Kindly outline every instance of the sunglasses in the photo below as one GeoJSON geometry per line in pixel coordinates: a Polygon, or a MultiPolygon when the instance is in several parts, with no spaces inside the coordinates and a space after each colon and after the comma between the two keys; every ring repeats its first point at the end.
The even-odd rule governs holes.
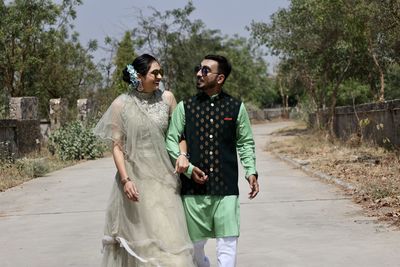
{"type": "Polygon", "coordinates": [[[201,71],[201,75],[204,77],[208,75],[209,73],[214,74],[218,74],[220,73],[215,73],[211,72],[211,69],[209,67],[205,66],[197,65],[196,67],[195,65],[194,71],[196,75],[199,71],[201,71]]]}
{"type": "Polygon", "coordinates": [[[152,74],[156,77],[158,77],[158,75],[161,75],[163,77],[164,76],[164,72],[163,69],[158,69],[154,70],[150,73],[152,74]]]}

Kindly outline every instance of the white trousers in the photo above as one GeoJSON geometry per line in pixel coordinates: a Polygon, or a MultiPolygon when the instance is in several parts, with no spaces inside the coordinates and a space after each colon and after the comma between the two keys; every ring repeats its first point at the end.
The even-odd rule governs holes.
{"type": "MultiPolygon", "coordinates": [[[[217,243],[217,253],[218,267],[236,267],[236,261],[237,247],[238,237],[225,237],[216,239],[217,243]]],[[[194,243],[194,252],[195,260],[198,266],[199,267],[210,267],[210,263],[208,257],[205,256],[204,247],[207,241],[208,240],[201,240],[194,243]]]]}

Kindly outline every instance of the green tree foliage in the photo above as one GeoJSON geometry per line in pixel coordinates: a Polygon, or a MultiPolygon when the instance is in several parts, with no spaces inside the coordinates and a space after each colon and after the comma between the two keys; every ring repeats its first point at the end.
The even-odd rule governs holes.
{"type": "Polygon", "coordinates": [[[311,0],[293,0],[290,8],[281,10],[273,16],[271,25],[260,23],[253,23],[252,30],[254,36],[271,47],[274,53],[282,55],[284,61],[288,61],[286,65],[291,67],[299,73],[298,77],[302,80],[318,110],[326,105],[331,106],[336,106],[336,99],[341,83],[348,73],[350,65],[354,57],[353,54],[354,48],[351,43],[346,43],[344,40],[347,32],[342,30],[346,28],[347,19],[346,14],[348,14],[347,7],[343,0],[330,1],[330,3],[311,0]],[[327,88],[332,88],[333,90],[331,99],[327,99],[327,88]]]}
{"type": "Polygon", "coordinates": [[[95,99],[94,118],[99,118],[117,96],[128,91],[130,86],[122,80],[122,71],[126,66],[126,65],[131,63],[136,56],[135,49],[136,44],[132,38],[132,32],[127,31],[119,42],[116,38],[106,37],[105,41],[106,47],[104,48],[108,54],[108,59],[103,58],[99,64],[99,68],[103,71],[102,87],[95,91],[91,97],[95,99]]]}
{"type": "Polygon", "coordinates": [[[277,72],[276,76],[275,76],[273,89],[279,96],[279,102],[284,109],[284,117],[289,117],[289,107],[292,106],[299,105],[299,100],[303,97],[304,93],[304,88],[298,73],[292,68],[291,61],[285,60],[287,61],[281,61],[276,68],[277,72]]]}
{"type": "Polygon", "coordinates": [[[357,80],[352,79],[348,79],[341,84],[340,87],[337,103],[338,106],[342,106],[355,105],[361,104],[369,102],[372,97],[373,97],[370,89],[368,85],[364,83],[364,84],[360,82],[357,80]]]}
{"type": "Polygon", "coordinates": [[[263,106],[275,100],[275,95],[271,88],[267,73],[267,63],[262,59],[262,54],[253,43],[243,38],[222,36],[219,31],[207,29],[201,20],[190,20],[189,16],[195,9],[190,0],[183,9],[175,9],[162,13],[154,9],[150,17],[139,16],[138,21],[139,27],[133,31],[134,38],[138,43],[140,49],[151,53],[159,59],[165,71],[164,84],[165,88],[174,92],[176,98],[180,100],[196,93],[195,83],[194,66],[200,63],[204,56],[208,54],[221,54],[225,56],[231,61],[233,68],[232,75],[224,86],[228,92],[245,101],[252,102],[256,105],[263,106]]]}
{"type": "Polygon", "coordinates": [[[389,68],[388,69],[386,77],[387,84],[386,89],[386,95],[387,99],[400,99],[400,64],[391,64],[389,68]]]}
{"type": "MultiPolygon", "coordinates": [[[[353,96],[357,95],[357,91],[365,93],[365,88],[370,87],[370,92],[355,100],[384,99],[384,79],[390,65],[397,61],[399,48],[399,2],[395,0],[375,1],[350,1],[340,0],[328,1],[306,0],[292,0],[289,8],[280,10],[272,15],[270,23],[253,22],[251,26],[252,35],[262,44],[268,47],[271,53],[281,57],[284,68],[280,68],[277,76],[279,80],[286,79],[285,84],[293,84],[300,82],[319,116],[321,108],[330,107],[333,122],[334,107],[339,103],[347,103],[352,100],[348,91],[354,90],[353,96]],[[286,78],[288,74],[293,81],[288,83],[286,78]],[[354,88],[348,89],[351,84],[354,88]],[[343,96],[349,98],[344,100],[343,96]]],[[[286,91],[294,88],[284,84],[286,91]]]]}
{"type": "Polygon", "coordinates": [[[71,107],[75,107],[77,98],[86,96],[88,92],[96,87],[101,76],[92,61],[91,51],[97,48],[97,42],[91,41],[86,48],[78,42],[77,33],[69,35],[70,23],[76,16],[75,7],[80,4],[81,0],[64,0],[59,4],[46,0],[17,0],[4,4],[3,0],[0,6],[1,19],[0,26],[0,78],[0,87],[4,88],[5,95],[14,97],[23,96],[37,96],[39,100],[41,117],[47,117],[49,99],[62,97],[68,99],[71,107]]]}
{"type": "Polygon", "coordinates": [[[252,42],[236,36],[228,39],[224,42],[224,46],[219,53],[226,56],[231,61],[232,67],[232,71],[225,85],[229,93],[246,102],[250,102],[258,107],[264,107],[270,105],[277,100],[277,95],[273,90],[271,81],[267,74],[267,65],[260,50],[259,51],[252,42]]]}
{"type": "Polygon", "coordinates": [[[222,39],[219,35],[218,31],[207,29],[202,21],[198,20],[192,22],[189,18],[190,15],[195,9],[191,1],[185,7],[167,11],[164,13],[152,8],[153,14],[147,18],[141,15],[138,18],[139,27],[133,31],[136,41],[137,39],[141,50],[147,51],[157,57],[160,61],[164,70],[165,76],[163,80],[165,89],[173,91],[178,100],[194,94],[196,91],[194,84],[194,66],[200,62],[204,55],[220,50],[222,39]]]}
{"type": "Polygon", "coordinates": [[[114,91],[114,95],[115,97],[122,93],[127,91],[128,87],[127,83],[122,80],[122,72],[126,65],[131,63],[136,56],[137,56],[134,49],[135,44],[132,39],[132,32],[126,31],[121,41],[117,44],[116,54],[114,58],[114,64],[115,68],[112,77],[112,87],[114,91]]]}

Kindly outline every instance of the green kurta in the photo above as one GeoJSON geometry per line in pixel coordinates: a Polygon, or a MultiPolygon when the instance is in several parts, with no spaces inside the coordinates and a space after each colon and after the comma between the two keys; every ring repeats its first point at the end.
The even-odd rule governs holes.
{"type": "MultiPolygon", "coordinates": [[[[196,241],[209,238],[235,236],[239,236],[239,201],[238,196],[213,196],[191,195],[182,196],[190,236],[192,241],[196,241]]],[[[244,104],[242,102],[239,112],[236,125],[236,146],[242,166],[245,170],[245,177],[247,178],[251,175],[256,173],[256,169],[255,146],[251,128],[250,120],[244,104]]],[[[177,106],[172,115],[166,140],[167,151],[172,159],[176,160],[180,152],[179,147],[179,141],[177,137],[181,136],[185,128],[185,114],[184,103],[181,101],[177,106]]],[[[185,175],[190,179],[194,167],[191,163],[185,175]]]]}

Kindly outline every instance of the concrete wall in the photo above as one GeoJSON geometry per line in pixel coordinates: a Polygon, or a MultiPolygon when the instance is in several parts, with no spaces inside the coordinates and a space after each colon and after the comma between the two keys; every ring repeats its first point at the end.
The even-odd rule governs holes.
{"type": "Polygon", "coordinates": [[[17,158],[24,155],[34,152],[38,151],[40,147],[40,141],[41,137],[40,130],[40,122],[37,120],[19,120],[7,119],[5,120],[0,120],[0,159],[10,159],[17,158]]]}
{"type": "MultiPolygon", "coordinates": [[[[336,136],[346,141],[351,136],[355,134],[361,135],[362,133],[364,139],[372,141],[380,145],[392,145],[400,147],[400,100],[393,100],[380,103],[370,103],[361,105],[337,107],[336,111],[334,129],[336,136]]],[[[311,126],[315,126],[315,114],[311,114],[309,122],[311,126]]],[[[327,124],[328,118],[327,114],[323,114],[322,119],[323,124],[327,124]]]]}

